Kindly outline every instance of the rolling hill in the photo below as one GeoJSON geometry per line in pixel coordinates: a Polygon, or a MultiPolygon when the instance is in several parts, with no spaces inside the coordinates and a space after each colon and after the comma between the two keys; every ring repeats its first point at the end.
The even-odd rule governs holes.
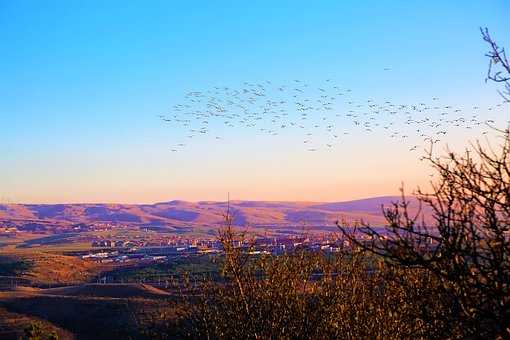
{"type": "MultiPolygon", "coordinates": [[[[95,223],[109,223],[115,225],[127,225],[174,228],[185,227],[214,227],[223,225],[227,206],[227,202],[215,202],[209,201],[191,202],[175,200],[173,201],[150,204],[6,204],[0,205],[0,223],[17,226],[19,230],[44,231],[47,226],[90,224],[95,223]]],[[[361,219],[374,225],[381,225],[385,223],[381,208],[384,204],[387,208],[393,201],[398,201],[400,197],[386,196],[343,202],[287,202],[265,201],[230,201],[229,208],[235,225],[239,226],[260,227],[333,226],[336,220],[340,218],[350,221],[361,219]]],[[[411,198],[411,210],[415,211],[418,206],[415,199],[411,198]]]]}

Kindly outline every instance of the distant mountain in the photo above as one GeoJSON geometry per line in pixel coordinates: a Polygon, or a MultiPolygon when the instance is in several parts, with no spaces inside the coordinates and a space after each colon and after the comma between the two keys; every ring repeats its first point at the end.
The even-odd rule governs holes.
{"type": "MultiPolygon", "coordinates": [[[[211,201],[191,202],[175,200],[153,204],[8,204],[0,205],[0,222],[18,225],[44,226],[50,224],[88,224],[97,222],[128,225],[180,227],[184,226],[199,227],[213,227],[223,225],[228,203],[211,201]]],[[[230,201],[229,208],[235,225],[255,227],[291,227],[302,226],[315,227],[334,226],[335,221],[340,218],[350,221],[361,219],[374,225],[383,225],[385,221],[382,212],[382,206],[390,206],[392,202],[399,201],[401,197],[391,196],[385,196],[342,202],[289,202],[267,201],[230,201]]],[[[418,205],[415,199],[411,197],[411,210],[415,211],[418,205]]]]}

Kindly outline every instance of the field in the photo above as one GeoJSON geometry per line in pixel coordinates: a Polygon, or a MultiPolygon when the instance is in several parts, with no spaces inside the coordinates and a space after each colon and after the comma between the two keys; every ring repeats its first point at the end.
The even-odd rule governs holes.
{"type": "MultiPolygon", "coordinates": [[[[43,252],[17,252],[15,253],[6,253],[0,254],[0,276],[17,277],[16,282],[25,283],[32,285],[45,285],[47,286],[72,283],[87,282],[102,271],[111,269],[110,267],[92,262],[88,262],[76,257],[43,252]]],[[[3,285],[8,284],[9,280],[3,279],[3,285]]]]}
{"type": "Polygon", "coordinates": [[[190,271],[217,271],[217,266],[212,263],[209,256],[177,259],[163,263],[150,263],[122,266],[87,261],[75,256],[65,255],[52,245],[47,245],[40,248],[26,247],[0,254],[0,339],[18,339],[23,333],[25,329],[36,326],[46,332],[55,332],[62,339],[74,339],[78,334],[80,339],[106,339],[119,338],[146,339],[153,338],[152,331],[163,329],[166,334],[176,334],[181,329],[179,316],[183,308],[175,289],[161,285],[162,289],[146,284],[133,283],[117,284],[91,284],[100,274],[118,282],[129,282],[154,281],[163,276],[168,277],[190,271]]]}

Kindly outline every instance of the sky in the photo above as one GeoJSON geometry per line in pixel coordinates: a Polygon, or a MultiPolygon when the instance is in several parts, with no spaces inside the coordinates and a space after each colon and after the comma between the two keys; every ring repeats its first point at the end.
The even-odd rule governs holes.
{"type": "MultiPolygon", "coordinates": [[[[368,134],[354,131],[338,148],[311,153],[301,148],[299,137],[290,132],[274,138],[243,129],[218,128],[219,142],[211,135],[192,141],[182,153],[169,151],[182,135],[182,127],[162,122],[158,115],[167,113],[189,92],[221,86],[241,86],[245,81],[287,83],[297,78],[316,85],[328,78],[351,89],[359,99],[371,98],[401,103],[417,103],[437,96],[450,105],[486,107],[500,101],[496,85],[484,82],[487,68],[486,48],[478,30],[480,26],[487,26],[501,46],[510,46],[509,2],[504,0],[484,1],[318,1],[18,1],[0,0],[0,201],[27,203],[87,203],[91,202],[146,203],[173,200],[225,200],[228,192],[233,199],[266,200],[335,201],[396,194],[401,183],[410,191],[429,182],[430,169],[405,145],[378,133],[368,134]]],[[[470,141],[480,137],[478,131],[451,131],[444,143],[460,150],[470,141]]],[[[508,107],[493,117],[494,112],[480,112],[482,117],[504,125],[510,117],[508,107]]]]}

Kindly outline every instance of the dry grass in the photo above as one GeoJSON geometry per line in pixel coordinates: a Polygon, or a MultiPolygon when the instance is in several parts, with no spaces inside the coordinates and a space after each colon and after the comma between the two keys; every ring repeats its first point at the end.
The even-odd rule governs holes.
{"type": "Polygon", "coordinates": [[[122,298],[150,298],[154,299],[161,298],[169,298],[173,295],[167,292],[149,285],[141,284],[85,284],[85,285],[55,288],[41,290],[36,293],[47,295],[75,296],[86,297],[99,297],[122,298]]]}
{"type": "Polygon", "coordinates": [[[9,339],[16,340],[20,339],[23,335],[25,329],[34,323],[38,323],[43,331],[46,333],[51,333],[55,332],[61,340],[74,339],[73,334],[49,322],[36,317],[12,312],[10,312],[3,308],[0,308],[0,338],[7,340],[9,339]]]}
{"type": "Polygon", "coordinates": [[[32,284],[39,285],[65,284],[87,282],[92,279],[98,274],[103,271],[110,270],[110,266],[99,264],[81,259],[76,257],[40,252],[30,252],[25,251],[5,254],[3,255],[15,261],[21,261],[27,264],[27,268],[17,275],[21,278],[29,280],[32,284]]]}
{"type": "Polygon", "coordinates": [[[89,285],[82,287],[73,287],[61,289],[27,290],[22,290],[0,293],[0,320],[2,311],[8,315],[16,316],[25,321],[12,324],[11,330],[15,330],[19,333],[32,320],[43,320],[45,325],[55,325],[66,334],[78,334],[80,339],[144,339],[155,338],[156,334],[150,332],[161,327],[165,332],[156,332],[165,339],[179,330],[176,328],[180,307],[170,299],[168,294],[153,287],[142,285],[106,285],[102,287],[89,285]]]}

